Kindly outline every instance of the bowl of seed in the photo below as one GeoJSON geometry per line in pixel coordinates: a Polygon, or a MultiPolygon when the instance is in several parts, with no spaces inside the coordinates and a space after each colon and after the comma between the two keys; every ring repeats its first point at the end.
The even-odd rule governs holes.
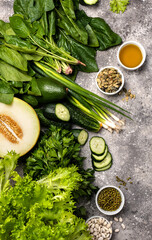
{"type": "Polygon", "coordinates": [[[124,85],[124,77],[121,71],[116,67],[111,66],[107,66],[105,67],[100,69],[100,70],[97,74],[96,79],[96,83],[97,87],[103,94],[110,95],[114,95],[121,91],[124,85]]]}
{"type": "Polygon", "coordinates": [[[93,216],[89,218],[86,222],[88,225],[88,229],[93,238],[91,239],[96,240],[110,240],[112,236],[112,228],[111,224],[108,220],[103,217],[99,216],[93,216]]]}
{"type": "Polygon", "coordinates": [[[119,213],[123,208],[124,207],[125,199],[123,192],[118,188],[114,186],[110,185],[106,186],[105,186],[99,189],[99,191],[97,192],[95,200],[97,208],[99,209],[99,211],[106,215],[115,215],[119,213]]]}

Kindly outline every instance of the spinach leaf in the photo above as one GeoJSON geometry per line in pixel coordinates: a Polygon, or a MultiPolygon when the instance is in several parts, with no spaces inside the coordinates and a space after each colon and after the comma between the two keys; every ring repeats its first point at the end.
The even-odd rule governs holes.
{"type": "Polygon", "coordinates": [[[13,8],[14,8],[14,13],[19,14],[23,14],[26,19],[30,19],[32,22],[41,18],[41,17],[44,13],[45,12],[50,11],[54,9],[54,4],[53,0],[20,0],[15,0],[13,8]]]}
{"type": "Polygon", "coordinates": [[[49,34],[48,32],[49,36],[48,34],[49,41],[52,37],[52,36],[56,34],[56,15],[55,11],[50,11],[52,12],[48,13],[49,28],[49,34]]]}
{"type": "Polygon", "coordinates": [[[9,48],[5,46],[1,46],[0,49],[0,59],[1,59],[7,63],[21,70],[25,71],[29,70],[27,68],[27,61],[20,53],[15,50],[9,48]]]}
{"type": "Polygon", "coordinates": [[[122,40],[120,36],[112,31],[110,27],[104,20],[105,19],[97,18],[92,18],[90,22],[90,25],[93,29],[98,39],[100,45],[98,49],[99,50],[105,50],[113,46],[121,44],[122,40]]]}
{"type": "MultiPolygon", "coordinates": [[[[98,46],[97,50],[105,50],[113,46],[120,44],[122,41],[122,40],[119,35],[113,32],[108,24],[101,18],[96,18],[88,17],[84,11],[82,10],[77,10],[76,13],[76,17],[81,20],[82,25],[88,28],[88,26],[92,28],[91,29],[96,36],[96,39],[97,37],[99,44],[99,48],[98,46]]],[[[91,39],[91,43],[93,39],[93,34],[90,39],[91,39]]],[[[89,33],[90,35],[90,32],[89,33]]]]}
{"type": "Polygon", "coordinates": [[[44,31],[44,35],[46,35],[47,37],[48,33],[48,23],[47,14],[45,11],[40,20],[40,22],[42,25],[42,27],[44,31]]]}
{"type": "Polygon", "coordinates": [[[22,53],[22,54],[27,61],[39,61],[44,57],[36,54],[34,54],[22,53]]]}
{"type": "Polygon", "coordinates": [[[36,51],[36,47],[31,44],[30,40],[26,39],[22,39],[17,36],[11,36],[5,35],[4,37],[6,42],[5,45],[11,48],[21,52],[28,53],[34,53],[36,51]]]}
{"type": "Polygon", "coordinates": [[[7,63],[1,60],[0,61],[0,77],[1,75],[3,79],[4,78],[7,81],[30,81],[33,79],[25,73],[26,72],[21,71],[7,63]]]}
{"type": "Polygon", "coordinates": [[[76,57],[78,59],[87,65],[85,66],[87,67],[81,66],[77,66],[78,69],[84,72],[96,72],[98,71],[98,67],[96,63],[95,57],[96,55],[96,51],[95,49],[81,44],[69,36],[67,35],[62,31],[60,31],[58,43],[59,48],[60,47],[62,47],[67,51],[71,52],[72,56],[76,57]]]}
{"type": "Polygon", "coordinates": [[[95,47],[99,47],[99,42],[97,38],[95,33],[92,28],[88,23],[86,26],[86,30],[88,34],[88,46],[95,47]]]}
{"type": "Polygon", "coordinates": [[[31,87],[28,91],[28,94],[31,95],[37,96],[41,96],[41,92],[38,86],[37,82],[35,78],[32,78],[32,81],[30,83],[31,87]]]}
{"type": "Polygon", "coordinates": [[[31,31],[29,22],[26,21],[22,16],[23,15],[18,16],[20,15],[14,15],[8,19],[10,19],[10,24],[12,28],[17,35],[17,36],[22,38],[26,38],[30,36],[30,33],[31,31]]]}
{"type": "Polygon", "coordinates": [[[5,34],[10,35],[15,35],[15,34],[9,23],[5,23],[4,21],[0,20],[0,33],[3,37],[5,34]]]}
{"type": "Polygon", "coordinates": [[[4,93],[0,94],[0,102],[7,104],[11,104],[13,100],[14,94],[7,94],[4,93]]]}
{"type": "Polygon", "coordinates": [[[71,0],[65,0],[67,1],[63,0],[60,0],[61,5],[66,15],[72,18],[72,19],[76,19],[76,16],[75,15],[73,1],[71,0]]]}
{"type": "Polygon", "coordinates": [[[66,31],[66,33],[79,42],[83,44],[87,45],[88,41],[88,35],[86,31],[84,29],[77,25],[77,24],[72,18],[68,17],[66,17],[66,16],[60,9],[58,12],[57,10],[59,17],[58,22],[58,26],[66,31]]]}
{"type": "Polygon", "coordinates": [[[5,81],[0,80],[0,102],[7,104],[11,104],[13,100],[14,94],[14,93],[8,82],[3,82],[5,81]]]}
{"type": "Polygon", "coordinates": [[[32,25],[33,27],[33,31],[35,35],[39,38],[43,38],[44,34],[45,36],[45,31],[43,27],[41,22],[39,21],[35,21],[35,23],[34,21],[32,25]]]}

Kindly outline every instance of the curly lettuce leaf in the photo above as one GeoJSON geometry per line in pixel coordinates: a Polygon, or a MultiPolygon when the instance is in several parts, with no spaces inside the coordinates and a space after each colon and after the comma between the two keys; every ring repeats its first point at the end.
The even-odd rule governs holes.
{"type": "Polygon", "coordinates": [[[122,14],[126,9],[128,4],[129,4],[129,0],[111,0],[110,3],[111,11],[118,13],[120,13],[121,10],[122,14]]]}

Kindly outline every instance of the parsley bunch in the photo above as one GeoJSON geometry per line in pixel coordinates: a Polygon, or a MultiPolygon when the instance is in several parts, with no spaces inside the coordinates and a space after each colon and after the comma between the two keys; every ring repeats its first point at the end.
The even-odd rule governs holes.
{"type": "Polygon", "coordinates": [[[41,179],[43,177],[48,175],[51,171],[60,167],[67,167],[72,165],[76,165],[78,167],[78,171],[81,175],[83,179],[78,191],[76,190],[73,191],[73,196],[78,203],[78,198],[82,196],[91,197],[92,193],[97,191],[97,187],[92,184],[94,180],[94,171],[91,169],[84,170],[83,166],[83,162],[84,158],[80,156],[80,145],[75,139],[72,132],[68,130],[62,129],[52,125],[50,128],[42,138],[37,147],[31,154],[27,159],[25,171],[27,173],[35,180],[41,179]]]}

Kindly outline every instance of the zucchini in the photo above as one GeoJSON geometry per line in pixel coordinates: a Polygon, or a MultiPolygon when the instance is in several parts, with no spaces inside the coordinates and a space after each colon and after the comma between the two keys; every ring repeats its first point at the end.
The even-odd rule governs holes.
{"type": "Polygon", "coordinates": [[[97,3],[99,1],[97,0],[80,0],[80,4],[85,5],[93,5],[97,3]]]}
{"type": "Polygon", "coordinates": [[[109,169],[112,165],[112,161],[111,163],[106,166],[107,167],[99,168],[94,168],[94,170],[100,172],[101,171],[105,171],[109,169]]]}
{"type": "Polygon", "coordinates": [[[103,154],[99,156],[94,154],[91,154],[92,160],[94,160],[96,162],[101,162],[106,156],[108,152],[108,147],[106,144],[105,150],[103,154]]]}
{"type": "Polygon", "coordinates": [[[63,104],[67,107],[70,113],[71,119],[70,121],[74,124],[78,125],[79,126],[88,130],[88,131],[97,132],[99,131],[101,127],[98,121],[95,120],[80,110],[80,109],[68,102],[65,102],[61,104],[63,104]]]}
{"type": "Polygon", "coordinates": [[[42,77],[44,78],[40,78],[36,79],[37,84],[39,89],[41,93],[41,96],[37,96],[36,99],[37,97],[38,102],[42,104],[55,102],[65,98],[67,94],[66,89],[64,86],[53,79],[52,79],[48,77],[42,77]]]}
{"type": "Polygon", "coordinates": [[[69,111],[63,104],[59,103],[55,104],[51,103],[49,104],[48,104],[43,108],[43,112],[45,117],[55,121],[61,119],[59,120],[65,121],[66,121],[66,122],[70,120],[70,115],[69,111]]]}
{"type": "Polygon", "coordinates": [[[93,167],[97,169],[105,168],[107,166],[112,162],[112,157],[110,153],[108,152],[107,156],[104,158],[105,159],[100,162],[92,161],[93,167]]]}
{"type": "Polygon", "coordinates": [[[90,149],[93,154],[98,155],[102,155],[104,153],[106,145],[105,140],[101,137],[92,137],[90,141],[90,149]]]}
{"type": "Polygon", "coordinates": [[[74,136],[77,140],[80,145],[83,145],[87,142],[88,138],[88,132],[86,130],[82,129],[72,129],[72,132],[74,136]]]}

